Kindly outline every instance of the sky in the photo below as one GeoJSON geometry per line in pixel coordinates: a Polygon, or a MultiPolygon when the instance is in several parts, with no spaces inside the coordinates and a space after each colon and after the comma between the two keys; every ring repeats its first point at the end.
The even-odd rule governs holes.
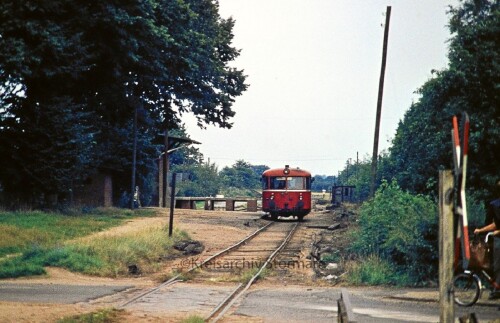
{"type": "Polygon", "coordinates": [[[272,168],[282,167],[286,164],[308,170],[314,175],[337,175],[345,166],[348,159],[371,159],[373,148],[375,121],[381,64],[386,7],[392,6],[379,141],[379,152],[388,148],[400,121],[413,102],[418,100],[416,90],[432,77],[432,71],[447,67],[448,40],[451,36],[448,29],[448,6],[457,1],[431,0],[402,0],[394,1],[362,0],[219,0],[221,17],[235,19],[233,46],[241,50],[240,56],[229,65],[244,70],[249,88],[234,101],[233,109],[236,113],[232,129],[220,129],[212,125],[200,130],[193,116],[184,115],[182,119],[191,138],[201,142],[197,147],[207,160],[218,165],[219,169],[232,165],[239,159],[255,165],[266,165],[272,168]]]}

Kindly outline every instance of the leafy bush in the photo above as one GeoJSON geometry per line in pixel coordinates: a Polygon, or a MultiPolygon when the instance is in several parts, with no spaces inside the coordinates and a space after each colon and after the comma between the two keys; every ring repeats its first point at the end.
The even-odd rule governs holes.
{"type": "Polygon", "coordinates": [[[374,198],[363,204],[360,210],[359,229],[354,233],[352,250],[363,257],[373,255],[390,264],[399,277],[404,277],[408,275],[418,282],[431,278],[437,273],[438,257],[437,241],[438,227],[438,220],[436,203],[423,195],[415,195],[402,191],[395,180],[390,183],[383,181],[374,198]]]}
{"type": "Polygon", "coordinates": [[[254,197],[258,196],[260,192],[257,191],[257,190],[241,188],[233,187],[223,187],[225,188],[221,188],[220,193],[226,197],[254,197]]]}

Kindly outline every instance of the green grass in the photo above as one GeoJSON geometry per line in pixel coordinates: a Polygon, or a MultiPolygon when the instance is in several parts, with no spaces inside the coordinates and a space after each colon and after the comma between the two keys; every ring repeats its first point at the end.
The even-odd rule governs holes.
{"type": "Polygon", "coordinates": [[[181,323],[202,323],[206,321],[201,317],[196,315],[192,315],[188,317],[187,318],[182,320],[181,323]]]}
{"type": "Polygon", "coordinates": [[[91,214],[82,214],[78,216],[71,216],[55,213],[48,213],[37,211],[32,212],[0,212],[0,232],[2,232],[2,238],[0,241],[0,258],[6,255],[14,253],[21,252],[34,247],[49,247],[66,240],[72,239],[107,229],[122,223],[123,218],[91,214]]]}
{"type": "Polygon", "coordinates": [[[204,210],[205,206],[205,201],[197,201],[196,204],[196,209],[199,210],[204,210]]]}
{"type": "Polygon", "coordinates": [[[73,253],[90,257],[101,260],[102,264],[98,263],[89,266],[78,271],[94,275],[112,277],[128,274],[128,266],[133,265],[138,266],[142,273],[154,272],[158,270],[160,265],[159,259],[173,253],[173,245],[178,241],[188,238],[187,234],[181,231],[175,230],[173,236],[168,238],[168,227],[157,227],[146,230],[121,236],[104,237],[99,239],[95,239],[70,245],[69,248],[73,253]]]}
{"type": "Polygon", "coordinates": [[[56,322],[60,323],[107,323],[120,322],[120,314],[124,310],[110,309],[103,309],[95,312],[77,315],[61,319],[56,322]]]}
{"type": "MultiPolygon", "coordinates": [[[[249,282],[258,272],[261,269],[256,267],[255,268],[251,268],[242,270],[239,274],[230,274],[224,275],[220,277],[215,281],[224,282],[239,282],[245,284],[249,282]]],[[[265,277],[269,276],[270,272],[267,268],[263,268],[265,269],[256,277],[256,280],[264,279],[265,277]]]]}
{"type": "Polygon", "coordinates": [[[154,272],[159,269],[161,259],[174,252],[172,247],[176,241],[188,238],[186,233],[179,231],[174,231],[174,238],[168,238],[168,232],[166,227],[159,227],[119,236],[102,236],[97,239],[75,239],[121,224],[124,219],[128,219],[132,216],[150,216],[152,211],[140,212],[119,209],[103,210],[97,210],[91,213],[67,216],[60,214],[38,212],[20,213],[0,213],[0,231],[7,233],[0,243],[0,278],[27,276],[44,274],[46,265],[65,268],[77,272],[94,275],[112,277],[128,274],[129,266],[134,265],[138,267],[142,273],[154,272]]]}
{"type": "MultiPolygon", "coordinates": [[[[239,281],[243,283],[247,283],[257,274],[260,269],[261,268],[254,268],[243,271],[240,275],[239,280],[239,281]]],[[[257,277],[256,280],[263,279],[267,276],[269,275],[269,270],[266,268],[264,268],[257,277]]]]}
{"type": "Polygon", "coordinates": [[[408,286],[411,282],[410,277],[405,273],[396,271],[393,265],[386,261],[375,255],[371,255],[356,262],[350,262],[348,265],[348,270],[347,281],[354,285],[387,285],[408,286]]]}
{"type": "Polygon", "coordinates": [[[341,257],[339,253],[337,252],[333,252],[335,253],[330,253],[322,254],[321,256],[321,260],[326,263],[337,263],[341,261],[341,257]]]}

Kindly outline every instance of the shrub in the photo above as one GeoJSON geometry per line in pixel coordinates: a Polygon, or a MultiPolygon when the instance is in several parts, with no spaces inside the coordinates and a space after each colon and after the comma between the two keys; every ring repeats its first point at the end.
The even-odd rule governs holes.
{"type": "Polygon", "coordinates": [[[390,183],[384,181],[376,193],[373,199],[363,204],[360,209],[359,228],[352,237],[353,241],[352,250],[363,257],[374,255],[394,267],[394,271],[402,276],[409,275],[416,281],[421,281],[432,277],[437,274],[438,256],[437,242],[438,228],[437,205],[427,197],[420,195],[415,195],[402,191],[395,180],[390,183]]]}

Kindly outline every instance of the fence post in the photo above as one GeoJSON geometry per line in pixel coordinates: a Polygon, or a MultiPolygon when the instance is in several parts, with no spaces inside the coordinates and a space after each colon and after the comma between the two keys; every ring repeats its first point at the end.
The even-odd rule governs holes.
{"type": "Polygon", "coordinates": [[[450,323],[454,322],[454,298],[452,286],[453,273],[454,241],[453,223],[454,219],[453,212],[453,188],[454,180],[451,170],[441,170],[439,173],[439,285],[440,319],[440,323],[450,323]]]}
{"type": "Polygon", "coordinates": [[[252,199],[247,201],[247,211],[250,212],[257,212],[258,208],[257,200],[256,199],[252,199]]]}
{"type": "Polygon", "coordinates": [[[340,298],[337,301],[338,310],[337,315],[337,322],[340,323],[357,323],[356,318],[353,312],[353,310],[347,290],[343,289],[342,289],[340,294],[340,298]]]}
{"type": "Polygon", "coordinates": [[[226,205],[225,210],[228,211],[234,211],[235,203],[236,202],[232,199],[228,199],[230,198],[226,199],[226,205]]]}

